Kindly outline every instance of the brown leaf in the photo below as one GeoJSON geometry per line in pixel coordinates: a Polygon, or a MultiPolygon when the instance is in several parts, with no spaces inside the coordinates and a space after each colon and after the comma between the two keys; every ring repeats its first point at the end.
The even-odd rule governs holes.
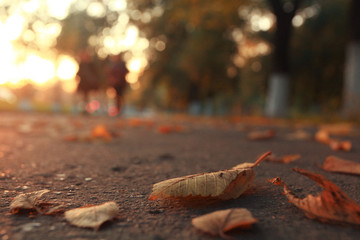
{"type": "Polygon", "coordinates": [[[157,130],[159,131],[157,132],[163,134],[176,133],[183,132],[184,130],[184,128],[180,125],[160,125],[157,130]]]}
{"type": "Polygon", "coordinates": [[[111,141],[113,137],[109,130],[103,125],[96,125],[92,130],[90,137],[90,139],[101,139],[105,141],[111,141]]]}
{"type": "Polygon", "coordinates": [[[321,143],[328,144],[329,144],[331,140],[329,132],[325,130],[320,130],[316,132],[315,136],[315,140],[321,143]]]}
{"type": "Polygon", "coordinates": [[[340,141],[332,139],[329,144],[332,150],[349,151],[351,151],[352,147],[352,143],[349,141],[340,141]]]}
{"type": "Polygon", "coordinates": [[[247,138],[249,140],[267,140],[273,138],[275,135],[275,131],[273,130],[266,130],[262,131],[255,131],[248,133],[247,138]]]}
{"type": "Polygon", "coordinates": [[[296,168],[294,171],[308,177],[313,180],[324,189],[318,196],[309,195],[302,199],[296,197],[285,183],[279,178],[269,180],[274,184],[283,186],[285,195],[286,195],[290,202],[305,212],[306,216],[312,219],[316,219],[323,222],[342,223],[352,224],[360,227],[360,206],[352,199],[344,193],[341,189],[321,175],[309,172],[305,170],[296,168]]]}
{"type": "Polygon", "coordinates": [[[44,194],[49,192],[49,190],[47,189],[37,191],[28,193],[21,194],[15,197],[12,201],[10,205],[10,209],[12,213],[18,213],[22,210],[35,210],[40,213],[41,213],[40,209],[37,207],[39,198],[44,194]]]}
{"type": "Polygon", "coordinates": [[[252,182],[255,176],[255,173],[253,167],[257,165],[267,157],[272,152],[267,152],[260,157],[255,163],[245,163],[238,165],[231,169],[215,172],[190,175],[167,180],[154,184],[152,193],[148,199],[153,200],[160,198],[185,198],[190,197],[211,198],[225,200],[238,198],[249,186],[252,182]]]}
{"type": "Polygon", "coordinates": [[[296,160],[300,158],[301,157],[300,154],[296,154],[292,155],[285,155],[281,157],[271,156],[269,156],[266,160],[266,161],[280,163],[286,163],[286,164],[296,160]]]}
{"type": "Polygon", "coordinates": [[[312,135],[309,133],[301,129],[299,130],[298,130],[292,133],[287,134],[285,138],[289,140],[307,140],[312,138],[312,135]]]}
{"type": "Polygon", "coordinates": [[[360,163],[347,160],[343,159],[334,156],[331,156],[327,157],[322,166],[323,169],[330,172],[334,172],[351,174],[360,175],[360,163]]]}
{"type": "Polygon", "coordinates": [[[235,229],[246,230],[250,228],[254,223],[258,222],[258,220],[252,216],[251,212],[244,208],[234,208],[232,209],[222,210],[203,215],[192,219],[192,223],[197,229],[215,236],[220,236],[224,238],[228,238],[225,233],[235,229]]]}
{"type": "Polygon", "coordinates": [[[348,135],[352,130],[352,124],[350,123],[337,123],[335,124],[329,124],[321,125],[320,128],[321,130],[325,130],[326,131],[330,134],[335,135],[348,135]]]}
{"type": "Polygon", "coordinates": [[[98,229],[102,224],[115,218],[116,218],[119,212],[119,208],[115,202],[108,202],[103,204],[95,206],[78,208],[66,211],[65,214],[65,218],[69,223],[78,227],[91,228],[98,229]]]}

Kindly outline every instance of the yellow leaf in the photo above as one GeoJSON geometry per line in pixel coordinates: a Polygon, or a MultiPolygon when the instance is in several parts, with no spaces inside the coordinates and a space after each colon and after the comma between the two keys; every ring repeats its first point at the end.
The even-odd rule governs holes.
{"type": "Polygon", "coordinates": [[[243,192],[245,192],[254,179],[255,175],[253,168],[266,158],[272,152],[267,152],[260,157],[255,163],[245,163],[238,165],[231,169],[216,172],[196,174],[167,180],[154,184],[152,193],[148,199],[153,200],[160,198],[175,198],[198,197],[206,197],[225,200],[238,198],[243,192]]]}
{"type": "Polygon", "coordinates": [[[258,220],[252,216],[251,212],[244,208],[234,208],[232,209],[222,210],[203,215],[192,219],[192,223],[197,229],[215,236],[220,236],[224,238],[227,238],[225,234],[227,232],[236,229],[246,230],[250,228],[254,223],[258,222],[258,220]]]}
{"type": "Polygon", "coordinates": [[[65,219],[71,224],[79,227],[90,228],[98,229],[103,223],[111,220],[117,217],[119,212],[119,208],[115,202],[109,202],[96,206],[78,208],[66,211],[65,214],[65,219]]]}

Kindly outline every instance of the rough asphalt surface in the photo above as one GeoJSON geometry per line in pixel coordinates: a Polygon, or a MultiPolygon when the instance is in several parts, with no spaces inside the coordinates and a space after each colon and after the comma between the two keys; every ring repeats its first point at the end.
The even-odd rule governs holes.
{"type": "Polygon", "coordinates": [[[259,221],[251,230],[230,234],[235,239],[296,239],[300,240],[319,239],[333,240],[360,239],[360,229],[349,226],[342,226],[323,223],[307,218],[303,212],[290,203],[284,195],[281,187],[270,184],[265,180],[279,176],[289,185],[297,196],[304,197],[311,193],[315,195],[322,190],[314,182],[292,171],[293,167],[303,168],[323,175],[335,183],[360,204],[360,176],[329,173],[319,168],[327,156],[332,155],[359,162],[360,144],[360,135],[358,130],[342,138],[353,141],[353,150],[349,152],[335,152],[325,145],[312,140],[290,140],[285,137],[299,128],[313,134],[317,127],[294,124],[262,124],[262,122],[243,122],[231,123],[223,119],[209,119],[191,120],[183,118],[162,118],[153,122],[153,126],[148,127],[126,119],[95,116],[75,116],[23,113],[0,112],[0,240],[57,239],[81,240],[90,239],[133,239],[150,240],[173,239],[219,239],[196,230],[191,224],[191,218],[214,211],[236,207],[248,208],[259,221]],[[204,206],[184,206],[167,202],[148,200],[153,184],[166,179],[198,173],[228,169],[242,162],[252,162],[260,155],[269,150],[279,156],[289,154],[301,154],[301,158],[289,164],[262,162],[255,170],[257,175],[249,192],[237,199],[204,206]],[[34,216],[10,214],[9,204],[17,194],[49,188],[50,192],[41,197],[41,201],[60,202],[70,209],[86,205],[99,204],[109,201],[114,201],[121,207],[118,219],[102,226],[99,231],[75,227],[66,222],[62,214],[55,216],[38,215],[34,216]],[[119,136],[109,141],[78,142],[64,141],[66,137],[89,133],[96,124],[102,124],[119,136]],[[250,141],[245,138],[249,130],[271,129],[276,131],[275,138],[264,141],[250,141]],[[177,133],[163,134],[157,133],[157,127],[162,124],[174,124],[182,126],[184,130],[177,133]]]}

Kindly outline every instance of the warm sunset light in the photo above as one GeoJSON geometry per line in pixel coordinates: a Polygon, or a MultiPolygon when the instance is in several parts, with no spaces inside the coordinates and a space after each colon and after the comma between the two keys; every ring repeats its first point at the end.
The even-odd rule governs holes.
{"type": "Polygon", "coordinates": [[[76,73],[78,69],[78,65],[76,61],[72,58],[68,56],[62,55],[61,57],[60,55],[58,67],[56,73],[57,77],[61,79],[62,80],[71,80],[75,78],[76,73]]]}

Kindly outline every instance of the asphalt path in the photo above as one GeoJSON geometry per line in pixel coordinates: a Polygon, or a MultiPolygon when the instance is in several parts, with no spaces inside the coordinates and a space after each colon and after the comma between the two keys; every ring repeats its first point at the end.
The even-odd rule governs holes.
{"type": "Polygon", "coordinates": [[[284,195],[281,187],[272,185],[267,179],[279,177],[290,186],[297,196],[304,197],[310,194],[316,195],[322,190],[313,181],[292,171],[291,168],[297,167],[321,174],[332,181],[358,203],[360,203],[360,177],[326,172],[319,167],[330,154],[360,163],[360,136],[357,126],[345,136],[339,138],[352,141],[353,147],[351,152],[333,151],[327,145],[319,143],[312,139],[290,139],[289,135],[300,129],[312,135],[317,131],[317,126],[295,122],[242,119],[230,122],[228,118],[192,118],[181,116],[164,116],[151,119],[124,119],[120,117],[59,115],[34,113],[0,112],[0,240],[57,239],[81,240],[86,239],[143,239],[148,240],[175,239],[221,239],[203,233],[192,226],[190,219],[217,210],[239,207],[248,209],[259,220],[250,230],[232,233],[233,239],[296,239],[300,240],[319,239],[333,240],[360,239],[360,229],[350,226],[343,226],[320,222],[307,218],[303,212],[290,203],[284,195]],[[187,175],[228,169],[242,162],[252,162],[268,150],[277,155],[300,154],[302,158],[287,164],[264,162],[255,168],[256,177],[249,191],[238,199],[194,206],[168,201],[148,200],[153,184],[163,180],[187,175]],[[41,197],[41,201],[62,203],[68,209],[114,201],[119,205],[120,211],[117,219],[104,225],[97,231],[70,225],[61,213],[55,216],[11,214],[9,206],[13,198],[19,194],[35,191],[48,188],[50,192],[41,197]],[[101,124],[114,135],[108,140],[86,138],[94,127],[101,124]],[[249,132],[270,129],[275,130],[275,136],[269,140],[251,141],[246,137],[249,132]]]}

